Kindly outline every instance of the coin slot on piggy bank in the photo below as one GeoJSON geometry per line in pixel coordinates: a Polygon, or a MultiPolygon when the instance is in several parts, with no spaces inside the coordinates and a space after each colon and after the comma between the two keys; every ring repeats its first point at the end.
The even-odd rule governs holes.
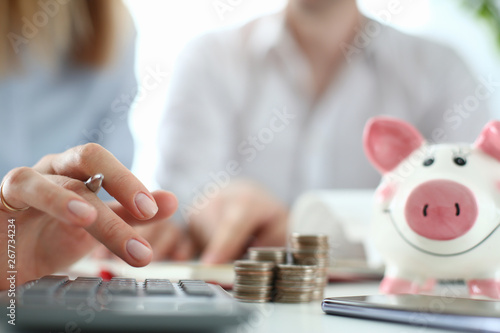
{"type": "Polygon", "coordinates": [[[500,121],[488,122],[474,144],[429,144],[412,125],[401,120],[388,117],[374,117],[366,124],[364,135],[364,147],[368,159],[382,175],[382,180],[376,191],[371,227],[372,240],[384,259],[386,266],[385,276],[379,287],[383,293],[432,293],[438,281],[449,280],[453,281],[462,280],[467,284],[469,295],[500,299],[500,233],[499,229],[500,213],[500,121]]]}

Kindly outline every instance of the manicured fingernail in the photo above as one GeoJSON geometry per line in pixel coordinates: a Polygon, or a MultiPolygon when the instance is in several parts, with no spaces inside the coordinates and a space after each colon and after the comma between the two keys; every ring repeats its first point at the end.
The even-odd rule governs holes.
{"type": "Polygon", "coordinates": [[[82,219],[86,219],[90,217],[91,215],[95,214],[95,208],[92,206],[82,201],[76,200],[71,200],[68,204],[68,209],[75,215],[79,218],[82,219]]]}
{"type": "Polygon", "coordinates": [[[158,211],[158,207],[155,202],[150,199],[147,195],[141,192],[136,195],[135,199],[135,203],[140,212],[142,213],[144,217],[149,218],[155,216],[158,211]]]}
{"type": "Polygon", "coordinates": [[[132,239],[127,242],[126,248],[129,254],[135,259],[139,261],[141,261],[150,257],[152,253],[151,249],[150,249],[142,243],[134,239],[132,239]]]}

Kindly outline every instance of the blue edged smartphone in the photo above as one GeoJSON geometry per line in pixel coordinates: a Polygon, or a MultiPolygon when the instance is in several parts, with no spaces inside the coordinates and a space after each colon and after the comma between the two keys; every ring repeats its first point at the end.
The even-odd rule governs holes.
{"type": "Polygon", "coordinates": [[[329,314],[376,320],[389,321],[424,327],[432,327],[474,332],[500,332],[500,301],[459,298],[436,296],[405,294],[398,295],[379,295],[344,297],[325,298],[322,303],[322,308],[325,313],[329,314]]]}

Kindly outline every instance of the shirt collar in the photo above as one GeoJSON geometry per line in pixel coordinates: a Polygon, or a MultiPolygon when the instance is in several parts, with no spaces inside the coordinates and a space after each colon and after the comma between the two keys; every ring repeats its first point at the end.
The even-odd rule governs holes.
{"type": "MultiPolygon", "coordinates": [[[[291,32],[286,23],[284,10],[261,18],[255,28],[250,37],[251,53],[259,58],[264,58],[270,53],[277,50],[290,50],[290,48],[297,48],[296,42],[291,32]]],[[[366,47],[362,47],[361,54],[364,55],[371,55],[379,43],[380,36],[375,36],[366,47]]],[[[363,26],[364,27],[369,24],[378,24],[383,31],[385,27],[384,25],[365,16],[363,26]]]]}
{"type": "Polygon", "coordinates": [[[263,17],[258,21],[260,21],[257,25],[250,38],[251,49],[255,56],[262,58],[266,57],[271,51],[278,48],[286,42],[286,40],[292,37],[290,34],[286,25],[284,12],[280,12],[263,17]]]}

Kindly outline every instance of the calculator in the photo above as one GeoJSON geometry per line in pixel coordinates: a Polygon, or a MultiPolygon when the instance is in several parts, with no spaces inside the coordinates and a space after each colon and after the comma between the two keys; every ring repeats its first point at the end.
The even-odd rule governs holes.
{"type": "MultiPolygon", "coordinates": [[[[224,290],[219,286],[199,280],[183,280],[173,283],[166,279],[146,279],[143,283],[131,278],[116,278],[106,281],[99,277],[79,277],[73,280],[66,276],[51,275],[27,283],[17,288],[15,298],[15,327],[8,323],[9,317],[3,314],[0,326],[18,329],[24,329],[28,332],[89,332],[106,331],[129,332],[217,331],[246,323],[254,310],[250,304],[243,304],[236,301],[224,290]]],[[[0,292],[0,305],[9,315],[12,293],[0,292]]]]}

